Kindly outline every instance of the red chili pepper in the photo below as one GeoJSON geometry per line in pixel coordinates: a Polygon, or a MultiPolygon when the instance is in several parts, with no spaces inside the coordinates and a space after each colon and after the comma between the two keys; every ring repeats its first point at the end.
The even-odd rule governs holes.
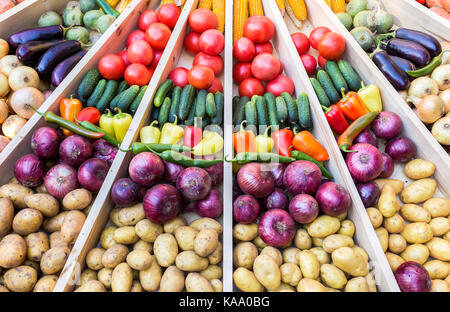
{"type": "Polygon", "coordinates": [[[193,126],[189,126],[185,128],[184,135],[184,146],[191,148],[192,148],[202,141],[202,129],[193,126]]]}
{"type": "Polygon", "coordinates": [[[101,114],[99,110],[97,108],[93,107],[88,107],[81,110],[81,111],[77,113],[76,117],[78,121],[88,121],[96,126],[99,122],[101,114]]]}
{"type": "Polygon", "coordinates": [[[280,156],[291,157],[290,149],[290,145],[291,147],[294,136],[293,131],[288,129],[282,129],[272,133],[272,137],[277,151],[280,156]]]}
{"type": "Polygon", "coordinates": [[[327,107],[323,106],[322,107],[325,113],[326,118],[330,126],[333,131],[339,134],[341,134],[346,130],[349,125],[341,109],[336,105],[332,105],[331,107],[327,107]]]}
{"type": "Polygon", "coordinates": [[[343,97],[337,104],[339,108],[343,111],[344,115],[350,120],[353,121],[366,114],[369,112],[356,92],[349,92],[345,95],[343,87],[341,91],[343,97]]]}

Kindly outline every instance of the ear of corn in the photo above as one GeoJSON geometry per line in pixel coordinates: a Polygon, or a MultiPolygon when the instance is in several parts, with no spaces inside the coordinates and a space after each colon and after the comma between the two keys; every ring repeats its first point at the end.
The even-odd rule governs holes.
{"type": "Polygon", "coordinates": [[[107,2],[111,7],[115,8],[119,1],[120,0],[107,0],[107,2]]]}
{"type": "Polygon", "coordinates": [[[122,0],[122,1],[118,9],[119,13],[122,13],[126,8],[132,1],[133,0],[122,0]]]}
{"type": "Polygon", "coordinates": [[[324,0],[324,1],[331,9],[331,4],[330,0],[324,0]]]}
{"type": "Polygon", "coordinates": [[[173,4],[174,2],[174,0],[162,0],[161,2],[162,6],[164,4],[173,4]]]}
{"type": "Polygon", "coordinates": [[[284,0],[275,0],[280,11],[286,10],[285,9],[285,5],[284,0]]]}
{"type": "Polygon", "coordinates": [[[218,25],[217,29],[223,33],[224,32],[225,22],[225,0],[213,0],[212,5],[212,10],[214,14],[218,17],[218,25]]]}
{"type": "Polygon", "coordinates": [[[305,5],[304,0],[286,0],[286,6],[288,13],[291,11],[290,16],[292,14],[300,21],[305,20],[307,16],[306,6],[305,5]]]}
{"type": "Polygon", "coordinates": [[[174,1],[176,5],[180,7],[184,6],[185,2],[185,0],[176,0],[174,1]]]}
{"type": "MultiPolygon", "coordinates": [[[[291,7],[288,2],[288,0],[286,0],[285,5],[286,13],[287,11],[288,15],[295,25],[296,27],[300,29],[302,27],[302,23],[295,15],[292,8],[291,7]]],[[[300,0],[302,1],[304,0],[300,0]]]]}
{"type": "Polygon", "coordinates": [[[338,13],[345,12],[345,0],[330,0],[331,4],[332,11],[335,13],[338,13]]]}
{"type": "Polygon", "coordinates": [[[264,14],[263,8],[261,0],[248,0],[250,17],[251,16],[258,15],[264,15],[264,14]]]}
{"type": "Polygon", "coordinates": [[[211,10],[212,6],[212,4],[213,0],[200,0],[198,7],[199,8],[204,8],[210,10],[211,10]]]}
{"type": "Polygon", "coordinates": [[[234,10],[233,19],[234,19],[233,24],[233,40],[236,41],[243,36],[244,25],[246,20],[248,16],[248,0],[236,0],[234,1],[234,5],[233,12],[234,10]]]}

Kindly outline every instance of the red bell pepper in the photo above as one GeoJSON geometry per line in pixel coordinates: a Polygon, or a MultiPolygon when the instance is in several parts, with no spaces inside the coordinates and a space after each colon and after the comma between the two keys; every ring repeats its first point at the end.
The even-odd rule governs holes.
{"type": "Polygon", "coordinates": [[[101,115],[100,111],[97,108],[93,107],[88,107],[83,109],[76,114],[76,117],[78,121],[88,121],[94,125],[98,125],[101,115]]]}
{"type": "Polygon", "coordinates": [[[342,110],[344,114],[349,120],[353,121],[366,114],[369,112],[363,103],[357,92],[349,92],[346,94],[344,94],[344,89],[342,89],[342,94],[343,98],[337,103],[338,107],[342,110]]]}
{"type": "Polygon", "coordinates": [[[294,134],[292,130],[286,129],[281,129],[272,133],[272,137],[277,151],[280,156],[291,157],[290,148],[291,145],[292,147],[292,143],[294,136],[294,134]]]}
{"type": "Polygon", "coordinates": [[[189,126],[185,128],[184,135],[184,146],[191,148],[192,148],[202,141],[202,135],[203,137],[202,129],[193,126],[189,126]]]}
{"type": "Polygon", "coordinates": [[[327,107],[323,106],[322,107],[325,113],[326,118],[330,126],[333,131],[339,134],[341,134],[347,129],[349,125],[341,109],[336,105],[332,105],[331,107],[327,107]]]}

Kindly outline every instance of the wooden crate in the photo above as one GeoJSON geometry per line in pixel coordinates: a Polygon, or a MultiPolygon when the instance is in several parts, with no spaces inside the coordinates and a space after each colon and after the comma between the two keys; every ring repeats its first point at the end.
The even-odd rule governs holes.
{"type": "MultiPolygon", "coordinates": [[[[27,0],[17,5],[5,12],[1,14],[0,15],[0,23],[11,18],[14,15],[29,7],[32,7],[36,5],[35,3],[40,1],[38,0],[27,0]]],[[[0,33],[6,31],[4,32],[8,31],[7,28],[4,31],[3,26],[0,31],[0,33]]],[[[7,24],[4,24],[4,27],[6,27],[7,24]]],[[[15,25],[10,25],[13,26],[15,25]]]]}

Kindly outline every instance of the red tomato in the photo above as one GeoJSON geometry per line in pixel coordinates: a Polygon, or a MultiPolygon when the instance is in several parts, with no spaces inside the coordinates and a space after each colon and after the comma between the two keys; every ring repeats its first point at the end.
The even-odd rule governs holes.
{"type": "Polygon", "coordinates": [[[171,29],[173,29],[174,28],[181,13],[180,9],[175,5],[175,4],[171,3],[169,4],[165,4],[160,7],[157,12],[158,20],[162,23],[166,25],[171,29]]]}
{"type": "Polygon", "coordinates": [[[333,32],[329,32],[322,37],[319,42],[318,47],[319,54],[323,56],[326,60],[338,60],[342,55],[345,49],[345,40],[342,36],[338,34],[333,32]]]}
{"type": "Polygon", "coordinates": [[[122,58],[122,59],[124,62],[126,66],[130,65],[131,63],[128,59],[127,54],[127,50],[123,50],[117,53],[117,55],[122,58]]]}
{"type": "Polygon", "coordinates": [[[150,74],[150,79],[151,79],[154,73],[155,69],[156,68],[151,67],[147,67],[148,70],[150,74]]]}
{"type": "Polygon", "coordinates": [[[242,96],[246,96],[250,98],[254,95],[264,95],[264,85],[258,79],[252,78],[248,78],[246,79],[240,83],[239,90],[239,95],[242,96]]]}
{"type": "Polygon", "coordinates": [[[257,55],[263,53],[268,53],[272,54],[273,52],[273,47],[271,43],[269,42],[265,42],[267,43],[255,44],[256,54],[257,55]]]}
{"type": "Polygon", "coordinates": [[[268,81],[272,80],[280,74],[280,67],[282,71],[282,65],[279,59],[273,55],[268,53],[263,53],[256,56],[252,62],[251,69],[253,76],[258,79],[264,81],[268,81]]]}
{"type": "Polygon", "coordinates": [[[158,21],[158,19],[156,11],[152,10],[145,10],[140,16],[138,22],[138,28],[145,32],[149,26],[153,23],[159,22],[158,21]]]}
{"type": "Polygon", "coordinates": [[[174,85],[183,88],[189,83],[188,80],[188,72],[189,72],[186,68],[182,67],[176,67],[178,68],[174,68],[170,73],[169,72],[168,79],[171,79],[174,83],[174,85]]]}
{"type": "Polygon", "coordinates": [[[319,55],[318,58],[318,63],[320,67],[325,68],[325,65],[327,61],[328,60],[323,57],[324,56],[319,55]]]}
{"type": "Polygon", "coordinates": [[[251,70],[251,63],[236,63],[233,67],[233,76],[234,82],[239,83],[248,78],[253,78],[253,76],[251,70]]]}
{"type": "Polygon", "coordinates": [[[196,55],[199,51],[200,52],[199,44],[199,40],[200,34],[193,32],[193,31],[186,35],[186,36],[184,40],[184,47],[186,51],[192,55],[196,55]]]}
{"type": "Polygon", "coordinates": [[[307,54],[304,54],[300,56],[302,62],[305,69],[308,74],[309,75],[313,75],[317,66],[317,63],[315,58],[311,55],[307,54]]]}
{"type": "Polygon", "coordinates": [[[146,40],[154,49],[159,50],[164,50],[165,47],[170,38],[171,34],[171,30],[165,24],[159,23],[154,23],[150,25],[145,34],[146,36],[146,40]]]}
{"type": "Polygon", "coordinates": [[[191,12],[188,22],[193,31],[200,33],[204,32],[205,30],[212,29],[216,29],[218,25],[218,19],[216,15],[211,11],[202,7],[191,12]]]}
{"type": "Polygon", "coordinates": [[[140,86],[140,87],[148,84],[150,80],[151,76],[149,70],[144,65],[140,64],[132,64],[126,68],[124,76],[125,80],[128,84],[129,85],[136,85],[140,86]]]}
{"type": "Polygon", "coordinates": [[[223,92],[223,88],[222,83],[216,76],[213,81],[211,86],[210,87],[207,91],[214,94],[217,92],[223,92]]]}
{"type": "Polygon", "coordinates": [[[200,35],[199,40],[199,46],[200,50],[208,54],[212,55],[216,55],[220,54],[223,50],[224,48],[224,44],[225,40],[223,34],[219,31],[215,29],[210,29],[205,31],[200,35]]]}
{"type": "Polygon", "coordinates": [[[153,60],[150,66],[151,67],[156,68],[160,60],[163,53],[163,51],[161,50],[156,50],[155,52],[154,50],[154,55],[153,60]]]}
{"type": "Polygon", "coordinates": [[[299,54],[300,55],[305,54],[310,48],[310,43],[308,38],[304,33],[298,32],[297,33],[291,34],[291,37],[297,50],[299,54]]]}
{"type": "Polygon", "coordinates": [[[101,58],[99,62],[98,67],[100,73],[105,79],[112,80],[118,80],[122,78],[125,72],[126,66],[123,60],[118,55],[112,54],[107,54],[101,58]]]}
{"type": "Polygon", "coordinates": [[[145,40],[145,32],[141,30],[133,30],[128,36],[126,42],[126,47],[130,47],[128,46],[133,42],[137,40],[145,40]]]}
{"type": "Polygon", "coordinates": [[[239,39],[234,43],[233,48],[233,54],[236,59],[241,62],[251,62],[256,55],[256,49],[255,44],[249,39],[244,37],[239,39]]]}
{"type": "Polygon", "coordinates": [[[260,15],[254,15],[246,20],[244,27],[244,36],[256,43],[264,43],[271,40],[275,32],[275,28],[273,23],[268,17],[260,15]]]}
{"type": "Polygon", "coordinates": [[[275,97],[280,96],[283,92],[287,92],[291,95],[293,95],[295,87],[293,81],[288,77],[284,75],[279,75],[278,77],[266,84],[266,91],[269,92],[273,93],[275,97]]]}
{"type": "Polygon", "coordinates": [[[197,89],[208,89],[212,84],[215,77],[214,78],[214,73],[212,69],[210,67],[201,65],[196,65],[198,66],[193,66],[191,70],[189,70],[188,77],[189,84],[193,86],[197,89]]]}
{"type": "Polygon", "coordinates": [[[195,57],[193,61],[193,65],[202,65],[210,67],[214,72],[214,73],[217,77],[223,71],[223,67],[224,65],[222,57],[219,55],[209,55],[203,52],[199,52],[195,57]]]}
{"type": "Polygon", "coordinates": [[[127,56],[130,62],[133,63],[139,63],[147,66],[151,64],[154,56],[152,47],[144,40],[137,40],[130,44],[130,45],[127,51],[127,56]]]}
{"type": "Polygon", "coordinates": [[[312,32],[311,32],[309,37],[310,45],[315,49],[317,49],[319,40],[327,33],[332,31],[328,28],[323,26],[315,28],[312,32]]]}

